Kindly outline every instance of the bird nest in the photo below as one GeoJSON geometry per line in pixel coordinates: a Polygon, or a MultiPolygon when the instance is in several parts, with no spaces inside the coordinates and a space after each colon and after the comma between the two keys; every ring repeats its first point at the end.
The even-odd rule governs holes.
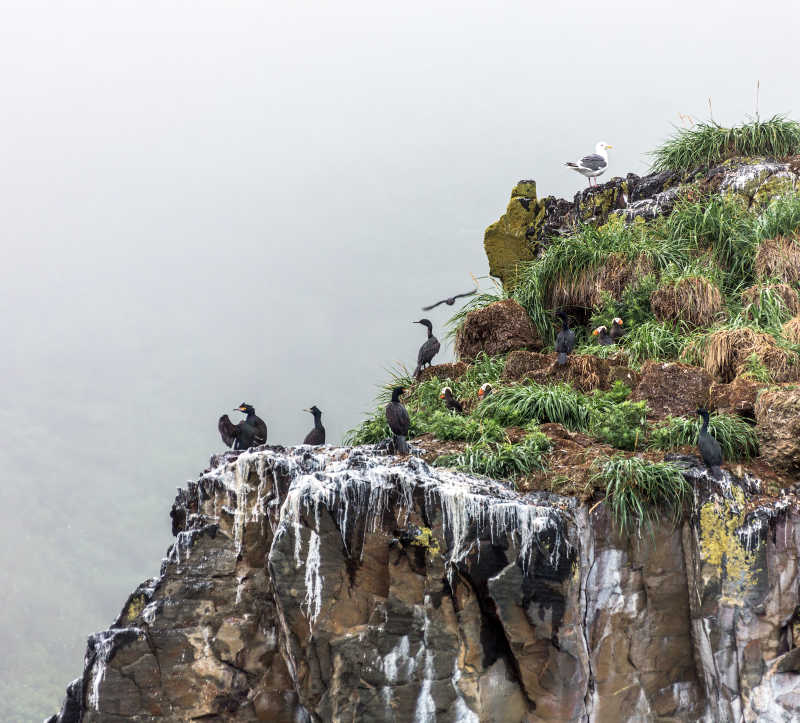
{"type": "Polygon", "coordinates": [[[749,287],[742,292],[741,297],[742,303],[745,307],[745,315],[750,318],[754,318],[762,305],[769,302],[770,298],[779,298],[788,312],[792,315],[800,314],[800,298],[795,290],[787,284],[783,283],[776,284],[758,285],[749,287]]]}
{"type": "Polygon", "coordinates": [[[730,382],[740,374],[747,371],[749,361],[753,356],[764,366],[776,382],[790,381],[798,377],[798,358],[796,354],[777,346],[773,338],[768,334],[746,327],[732,329],[720,329],[707,336],[704,343],[703,366],[710,375],[724,382],[730,382]]]}
{"type": "Polygon", "coordinates": [[[800,315],[797,315],[782,325],[782,333],[785,339],[794,344],[800,344],[800,315]]]}
{"type": "Polygon", "coordinates": [[[689,276],[674,282],[668,282],[657,288],[651,295],[650,302],[652,311],[659,321],[684,322],[697,327],[710,326],[718,319],[724,310],[724,299],[718,287],[708,279],[702,276],[689,276]]]}
{"type": "Polygon", "coordinates": [[[755,266],[758,277],[762,279],[777,279],[786,284],[796,283],[800,282],[800,240],[797,236],[789,237],[780,236],[775,238],[762,241],[758,247],[755,259],[755,266]]]}

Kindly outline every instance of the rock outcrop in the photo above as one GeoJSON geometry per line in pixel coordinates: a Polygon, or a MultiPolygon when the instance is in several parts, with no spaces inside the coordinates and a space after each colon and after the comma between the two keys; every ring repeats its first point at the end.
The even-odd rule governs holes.
{"type": "Polygon", "coordinates": [[[471,361],[481,352],[494,356],[521,349],[541,349],[542,342],[535,330],[527,313],[521,305],[512,299],[504,299],[468,313],[457,334],[455,346],[458,358],[463,361],[471,361]]]}
{"type": "Polygon", "coordinates": [[[178,721],[199,718],[230,721],[791,721],[800,717],[800,588],[800,511],[793,491],[776,498],[761,497],[758,480],[729,474],[715,481],[690,458],[676,458],[695,493],[681,527],[664,526],[634,538],[620,537],[604,506],[541,492],[522,495],[497,482],[427,466],[421,459],[385,457],[375,448],[265,448],[213,458],[211,469],[179,492],[171,511],[175,538],[158,576],[135,590],[110,629],[90,637],[82,677],[72,685],[59,721],[178,721]]]}
{"type": "Polygon", "coordinates": [[[756,427],[762,454],[776,468],[792,474],[800,474],[800,389],[789,387],[779,387],[761,392],[755,404],[756,427]]]}
{"type": "Polygon", "coordinates": [[[638,218],[649,220],[670,212],[682,193],[694,186],[701,192],[712,192],[735,196],[746,206],[765,205],[771,199],[797,188],[800,178],[797,163],[788,158],[785,163],[769,159],[732,159],[710,169],[700,169],[684,174],[668,171],[641,176],[630,173],[624,178],[616,177],[594,188],[586,188],[576,193],[572,201],[550,197],[537,199],[535,181],[520,181],[514,189],[506,213],[485,230],[484,245],[490,267],[490,274],[502,280],[507,289],[513,287],[517,268],[520,263],[536,258],[551,238],[571,233],[578,223],[605,223],[612,214],[631,222],[638,218]]]}

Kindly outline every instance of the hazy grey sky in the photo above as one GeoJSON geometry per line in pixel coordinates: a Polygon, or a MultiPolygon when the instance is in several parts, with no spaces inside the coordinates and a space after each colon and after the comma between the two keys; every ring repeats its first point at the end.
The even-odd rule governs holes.
{"type": "MultiPolygon", "coordinates": [[[[0,221],[3,261],[0,265],[0,435],[0,540],[4,554],[0,640],[9,668],[0,672],[0,692],[6,700],[38,699],[42,713],[56,708],[63,686],[80,672],[85,635],[109,623],[136,582],[155,573],[169,538],[168,512],[175,487],[201,470],[212,452],[221,450],[215,419],[242,401],[252,402],[268,423],[270,442],[300,441],[313,420],[300,409],[317,403],[332,442],[359,420],[394,361],[412,365],[425,330],[413,324],[423,304],[470,287],[469,273],[486,273],[482,230],[502,212],[515,181],[535,177],[541,194],[571,195],[585,183],[561,164],[592,150],[599,139],[612,144],[610,174],[646,171],[646,153],[665,137],[681,112],[704,118],[710,95],[718,122],[737,122],[754,111],[754,82],[761,80],[761,114],[798,113],[796,33],[800,13],[793,2],[569,2],[274,2],[0,2],[0,221]],[[22,682],[48,693],[20,691],[22,682]]],[[[431,312],[438,333],[451,310],[431,312]]]]}

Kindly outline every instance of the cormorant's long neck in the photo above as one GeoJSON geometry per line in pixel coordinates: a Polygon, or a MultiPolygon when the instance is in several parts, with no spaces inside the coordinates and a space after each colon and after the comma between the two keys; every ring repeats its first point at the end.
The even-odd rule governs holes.
{"type": "Polygon", "coordinates": [[[702,416],[703,422],[700,432],[702,434],[707,433],[709,421],[709,418],[707,414],[704,414],[700,416],[702,416]]]}
{"type": "Polygon", "coordinates": [[[428,326],[427,329],[427,338],[429,338],[430,339],[433,335],[432,331],[432,327],[428,326]]]}
{"type": "Polygon", "coordinates": [[[321,413],[317,412],[319,413],[314,413],[314,418],[315,428],[320,428],[322,427],[321,420],[321,413]]]}
{"type": "Polygon", "coordinates": [[[256,416],[254,412],[248,412],[247,416],[245,421],[248,423],[253,423],[255,416],[256,416]]]}
{"type": "Polygon", "coordinates": [[[393,391],[391,400],[394,404],[395,403],[399,402],[400,392],[398,391],[393,391]]]}
{"type": "Polygon", "coordinates": [[[562,318],[562,329],[563,331],[567,331],[569,330],[567,318],[562,318]]]}

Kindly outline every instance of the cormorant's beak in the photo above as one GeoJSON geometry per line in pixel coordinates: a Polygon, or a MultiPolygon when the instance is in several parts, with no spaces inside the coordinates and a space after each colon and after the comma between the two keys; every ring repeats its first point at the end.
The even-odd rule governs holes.
{"type": "Polygon", "coordinates": [[[235,408],[234,411],[246,412],[246,409],[240,406],[240,407],[235,408]]]}
{"type": "Polygon", "coordinates": [[[309,409],[303,409],[302,411],[311,413],[311,410],[309,409]]]}

